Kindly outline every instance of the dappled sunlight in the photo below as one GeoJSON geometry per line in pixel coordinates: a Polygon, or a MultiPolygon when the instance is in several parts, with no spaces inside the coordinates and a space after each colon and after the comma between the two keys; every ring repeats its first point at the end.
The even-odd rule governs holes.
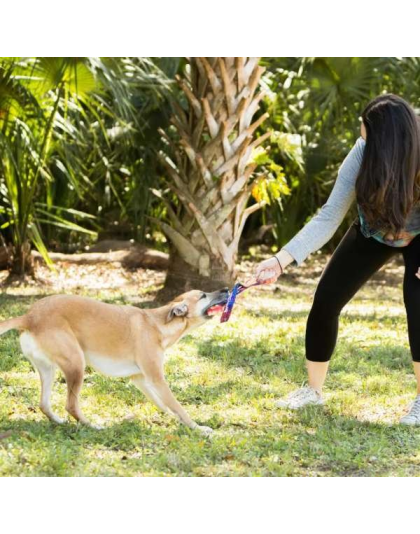
{"type": "MultiPolygon", "coordinates": [[[[84,294],[95,297],[112,297],[117,295],[121,298],[136,302],[149,293],[154,292],[161,286],[165,278],[165,272],[146,269],[127,270],[119,264],[99,263],[92,265],[78,265],[62,263],[56,263],[56,270],[52,271],[45,266],[40,265],[37,274],[37,280],[22,286],[22,285],[7,287],[3,289],[4,294],[16,296],[28,296],[43,295],[51,293],[73,293],[84,294]]],[[[8,271],[0,271],[0,283],[6,279],[8,271]]]]}
{"type": "MultiPolygon", "coordinates": [[[[289,393],[305,381],[304,352],[305,324],[317,278],[312,276],[310,291],[302,291],[293,276],[283,278],[278,286],[255,288],[241,295],[229,322],[220,325],[218,316],[184,338],[167,352],[166,377],[175,395],[196,421],[216,429],[213,438],[207,441],[157,409],[128,380],[107,378],[88,369],[81,399],[83,409],[92,421],[105,427],[98,432],[70,422],[60,427],[48,423],[38,409],[39,380],[29,363],[21,357],[15,333],[5,334],[0,345],[0,427],[13,434],[0,444],[0,474],[18,474],[24,469],[26,474],[143,475],[171,474],[192,475],[366,475],[409,474],[419,463],[420,432],[396,425],[415,394],[401,289],[401,268],[391,267],[394,286],[382,285],[380,275],[363,289],[343,312],[339,340],[326,387],[327,406],[292,412],[275,408],[275,400],[289,393]]],[[[71,272],[78,284],[66,286],[66,291],[93,296],[109,302],[142,306],[153,299],[163,276],[140,270],[131,274],[114,266],[107,275],[105,268],[97,271],[95,280],[92,272],[71,272]]],[[[22,314],[38,296],[60,290],[59,286],[11,289],[0,300],[0,314],[5,317],[22,314]]],[[[54,389],[53,408],[64,418],[65,383],[60,375],[54,389]]],[[[311,274],[311,262],[307,262],[305,276],[311,274]]],[[[316,256],[316,270],[322,263],[322,257],[316,256]]]]}

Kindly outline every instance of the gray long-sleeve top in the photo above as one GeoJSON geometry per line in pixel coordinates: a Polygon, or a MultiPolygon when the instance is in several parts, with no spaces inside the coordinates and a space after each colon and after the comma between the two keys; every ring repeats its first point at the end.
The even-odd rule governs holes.
{"type": "Polygon", "coordinates": [[[355,189],[356,179],[359,172],[362,161],[365,144],[364,138],[360,137],[355,144],[341,165],[338,172],[338,176],[332,191],[327,201],[313,218],[283,247],[294,259],[299,266],[311,253],[318,250],[326,243],[330,240],[343,220],[355,199],[355,189]]]}

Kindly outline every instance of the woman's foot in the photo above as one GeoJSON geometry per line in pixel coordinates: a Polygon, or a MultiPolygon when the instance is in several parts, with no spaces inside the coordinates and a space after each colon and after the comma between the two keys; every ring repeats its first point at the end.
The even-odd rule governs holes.
{"type": "Polygon", "coordinates": [[[297,409],[301,408],[308,405],[322,405],[324,402],[321,394],[310,386],[306,386],[298,389],[291,393],[284,399],[279,400],[275,403],[276,407],[282,408],[297,409]]]}
{"type": "Polygon", "coordinates": [[[400,423],[406,425],[420,425],[420,394],[418,394],[415,400],[412,404],[410,408],[410,410],[408,414],[401,418],[400,423]]]}

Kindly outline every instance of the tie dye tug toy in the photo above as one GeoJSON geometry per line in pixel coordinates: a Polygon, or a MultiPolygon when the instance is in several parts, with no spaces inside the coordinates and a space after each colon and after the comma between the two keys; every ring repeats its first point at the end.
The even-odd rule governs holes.
{"type": "Polygon", "coordinates": [[[229,293],[227,301],[224,305],[220,304],[211,307],[208,311],[208,315],[215,315],[222,311],[220,322],[223,323],[228,321],[231,315],[237,296],[241,293],[247,289],[252,287],[269,283],[271,279],[263,280],[255,280],[255,278],[247,281],[249,282],[244,284],[240,283],[236,283],[232,289],[229,293]]]}
{"type": "Polygon", "coordinates": [[[228,321],[231,315],[236,299],[237,295],[238,295],[248,288],[266,283],[267,282],[261,281],[256,281],[256,282],[246,285],[240,283],[236,283],[229,294],[228,299],[223,309],[221,317],[220,322],[223,323],[228,321]]]}

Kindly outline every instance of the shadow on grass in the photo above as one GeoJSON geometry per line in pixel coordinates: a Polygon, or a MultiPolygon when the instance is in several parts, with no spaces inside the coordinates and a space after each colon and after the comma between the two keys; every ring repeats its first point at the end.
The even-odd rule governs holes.
{"type": "Polygon", "coordinates": [[[155,470],[171,474],[192,474],[197,471],[206,474],[210,468],[216,472],[287,476],[299,475],[354,476],[365,476],[395,474],[396,467],[405,474],[414,474],[418,468],[411,460],[417,455],[420,444],[420,430],[377,422],[362,421],[352,417],[338,416],[320,407],[310,407],[297,412],[289,412],[281,422],[275,416],[280,412],[273,409],[273,419],[239,424],[225,421],[216,432],[212,440],[203,440],[202,436],[180,426],[174,432],[170,425],[149,424],[142,421],[116,422],[99,431],[75,424],[55,425],[45,421],[0,421],[0,432],[12,432],[9,436],[0,442],[0,449],[7,445],[21,450],[20,464],[13,466],[23,475],[30,475],[35,468],[37,475],[56,476],[70,476],[84,469],[84,464],[91,462],[88,452],[93,453],[96,459],[95,474],[109,473],[106,453],[117,453],[113,460],[121,466],[126,458],[132,461],[124,467],[138,473],[145,469],[145,459],[150,471],[155,461],[155,470]],[[28,467],[24,456],[34,449],[42,455],[36,466],[28,467]],[[232,432],[236,438],[232,442],[232,432]]]}
{"type": "MultiPolygon", "coordinates": [[[[150,424],[141,420],[109,422],[103,429],[97,430],[71,422],[59,425],[46,421],[21,420],[17,421],[0,420],[0,434],[6,434],[6,438],[0,440],[0,454],[6,446],[9,450],[21,451],[17,454],[17,460],[8,468],[15,474],[23,476],[72,476],[76,473],[83,474],[94,461],[96,474],[111,474],[124,465],[121,461],[122,454],[131,455],[136,452],[139,459],[144,453],[150,458],[150,453],[159,443],[163,448],[167,442],[166,437],[174,432],[169,425],[150,424]],[[109,462],[103,456],[107,453],[113,453],[113,462],[117,462],[116,469],[109,468],[109,462]]],[[[185,439],[195,441],[203,438],[199,434],[184,428],[178,428],[175,433],[179,440],[185,439]]]]}
{"type": "Polygon", "coordinates": [[[141,436],[145,437],[153,435],[166,435],[169,430],[162,426],[144,423],[139,419],[127,421],[111,421],[99,430],[71,421],[58,425],[47,420],[37,421],[21,419],[17,420],[2,419],[0,423],[0,432],[12,432],[8,440],[18,439],[39,440],[46,443],[64,439],[74,444],[78,444],[82,446],[86,444],[102,445],[113,450],[122,450],[127,451],[137,447],[139,442],[134,442],[132,438],[137,439],[141,436]]]}
{"type": "MultiPolygon", "coordinates": [[[[299,311],[289,310],[275,310],[264,308],[257,310],[247,311],[247,316],[253,318],[267,318],[271,320],[290,319],[294,321],[299,320],[306,322],[310,309],[310,305],[307,308],[299,311]]],[[[363,314],[354,312],[355,311],[344,309],[340,319],[358,321],[375,322],[387,320],[387,324],[400,320],[405,316],[403,310],[400,315],[387,315],[381,311],[363,314]]],[[[372,299],[365,299],[370,301],[372,299]]]]}
{"type": "MultiPolygon", "coordinates": [[[[260,337],[254,342],[237,338],[229,340],[222,339],[216,336],[209,339],[196,341],[199,355],[214,362],[218,365],[228,368],[241,368],[256,375],[269,376],[273,374],[278,374],[279,367],[294,374],[302,375],[298,368],[304,368],[304,340],[302,336],[296,336],[294,341],[283,341],[280,334],[277,340],[273,340],[273,336],[260,337]]],[[[333,366],[332,371],[345,370],[349,372],[355,372],[364,367],[368,367],[369,374],[381,373],[385,369],[393,371],[400,371],[404,369],[411,372],[412,368],[410,352],[407,348],[401,345],[391,344],[383,345],[379,337],[376,344],[368,347],[364,347],[365,341],[356,342],[347,340],[345,336],[341,336],[338,343],[336,353],[333,357],[333,366]]]]}
{"type": "Polygon", "coordinates": [[[360,420],[354,417],[332,414],[328,407],[310,407],[291,414],[291,421],[294,425],[293,432],[300,445],[300,455],[314,458],[314,464],[322,471],[329,471],[331,475],[348,476],[370,476],[374,473],[386,475],[394,470],[397,461],[400,468],[416,471],[419,467],[411,466],[413,457],[417,455],[420,444],[420,428],[403,426],[397,422],[393,424],[360,420]]]}

